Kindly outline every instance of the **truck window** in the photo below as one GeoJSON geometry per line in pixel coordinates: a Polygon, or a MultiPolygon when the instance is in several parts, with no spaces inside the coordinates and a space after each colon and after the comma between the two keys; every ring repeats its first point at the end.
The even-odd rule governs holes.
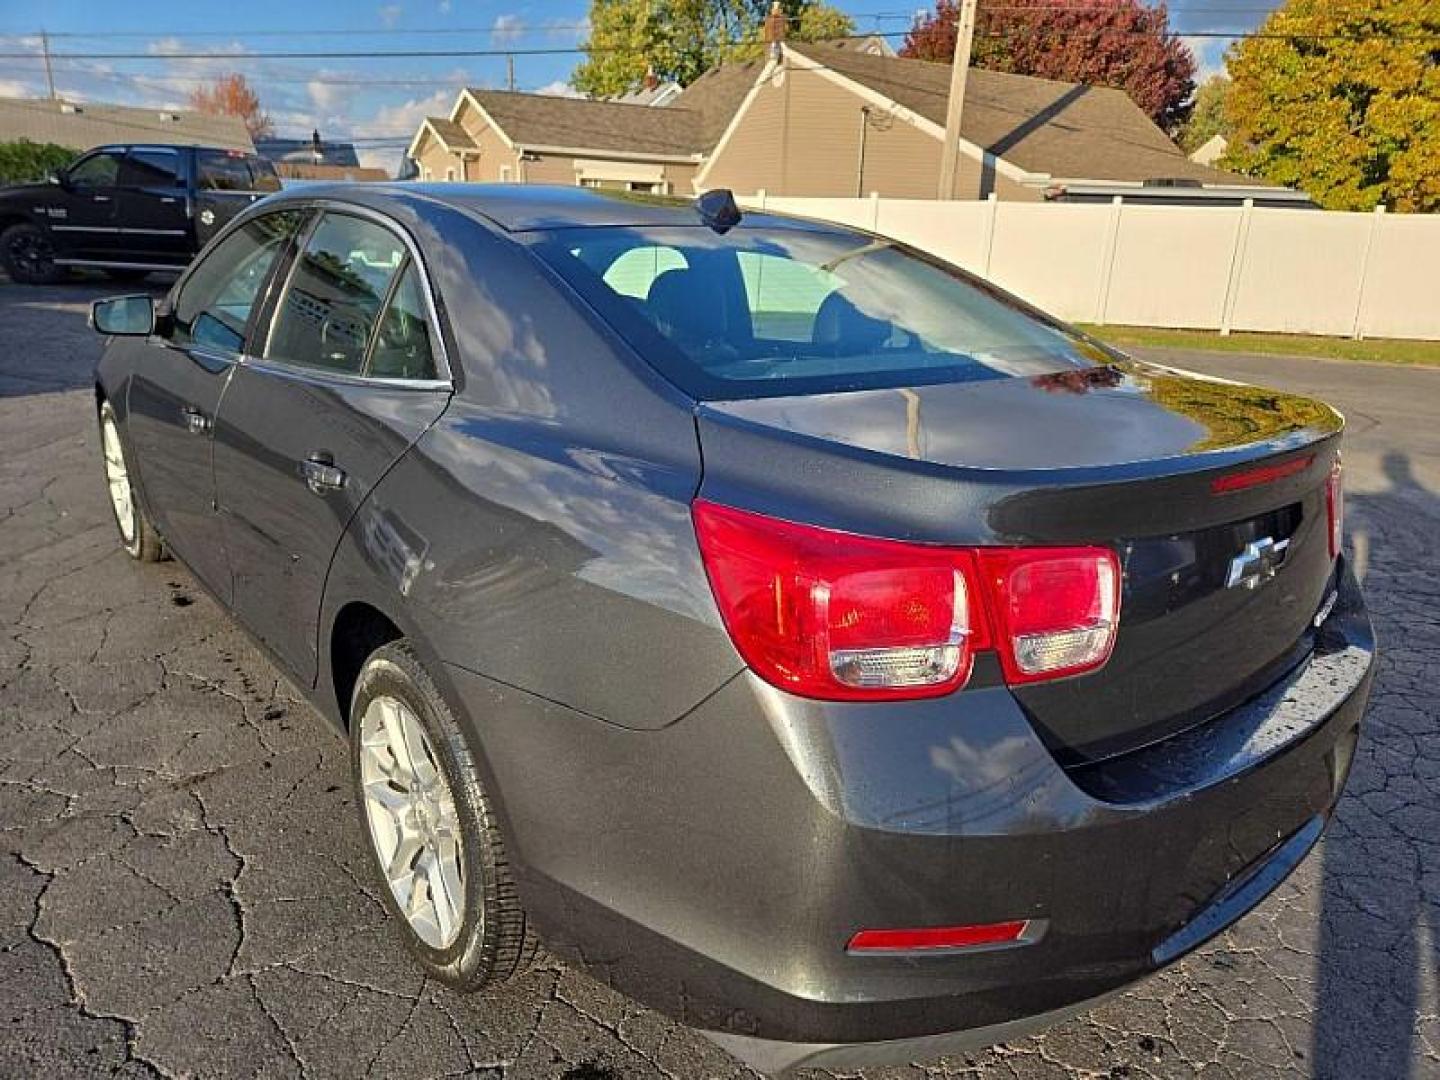
{"type": "Polygon", "coordinates": [[[239,191],[254,191],[252,176],[244,154],[240,152],[202,150],[197,153],[197,187],[202,190],[239,191]]]}
{"type": "Polygon", "coordinates": [[[264,158],[254,156],[246,159],[253,177],[252,191],[268,193],[279,191],[282,187],[280,179],[273,164],[264,158]]]}
{"type": "Polygon", "coordinates": [[[179,154],[175,150],[154,148],[139,148],[131,150],[121,166],[119,182],[121,186],[134,187],[173,187],[182,185],[179,154]]]}
{"type": "Polygon", "coordinates": [[[122,150],[98,152],[84,158],[71,168],[66,175],[69,184],[74,187],[85,188],[113,187],[116,183],[123,154],[122,150]]]}

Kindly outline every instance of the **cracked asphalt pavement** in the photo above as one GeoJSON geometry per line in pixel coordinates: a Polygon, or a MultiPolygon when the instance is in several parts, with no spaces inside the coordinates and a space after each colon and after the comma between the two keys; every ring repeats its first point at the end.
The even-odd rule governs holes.
{"type": "MultiPolygon", "coordinates": [[[[121,553],[105,501],[89,383],[100,344],[83,323],[87,301],[115,288],[81,284],[42,289],[0,284],[0,827],[0,1076],[559,1077],[569,1080],[750,1075],[703,1039],[552,960],[500,991],[466,998],[423,979],[398,942],[369,880],[341,742],[175,562],[141,567],[121,553]]],[[[1351,538],[1385,654],[1349,789],[1323,846],[1256,912],[1183,963],[1083,1017],[1036,1037],[922,1067],[865,1071],[864,1077],[1086,1077],[1439,1076],[1440,753],[1437,684],[1440,667],[1440,372],[1281,359],[1165,354],[1171,362],[1318,394],[1344,408],[1352,422],[1346,451],[1351,538]]]]}

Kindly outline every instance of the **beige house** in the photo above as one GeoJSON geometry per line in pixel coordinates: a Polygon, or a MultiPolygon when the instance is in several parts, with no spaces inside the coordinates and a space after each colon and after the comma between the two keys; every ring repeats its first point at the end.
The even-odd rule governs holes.
{"type": "Polygon", "coordinates": [[[723,65],[705,74],[665,107],[467,88],[461,91],[448,117],[428,117],[422,122],[406,154],[415,161],[422,181],[527,182],[603,187],[664,194],[692,194],[696,174],[759,73],[759,63],[723,65]]]}
{"type": "MultiPolygon", "coordinates": [[[[742,195],[936,198],[950,83],[950,65],[903,59],[886,52],[882,39],[857,38],[834,42],[777,44],[765,60],[723,65],[709,71],[664,107],[471,89],[462,90],[449,117],[424,120],[409,149],[423,179],[574,184],[683,195],[723,187],[742,195]]],[[[1190,160],[1122,90],[974,69],[969,75],[961,132],[960,197],[1024,200],[1199,202],[1255,200],[1259,205],[1307,204],[1305,195],[1190,160]]]]}
{"type": "MultiPolygon", "coordinates": [[[[898,198],[935,198],[949,94],[950,66],[865,52],[846,43],[787,43],[760,75],[695,178],[698,189],[728,187],[737,192],[797,196],[852,197],[873,193],[898,198]]],[[[1030,200],[1063,197],[1068,193],[1137,195],[1139,190],[1178,192],[1199,188],[1243,194],[1281,189],[1190,161],[1124,91],[977,69],[970,71],[961,129],[961,197],[1030,200]]]]}

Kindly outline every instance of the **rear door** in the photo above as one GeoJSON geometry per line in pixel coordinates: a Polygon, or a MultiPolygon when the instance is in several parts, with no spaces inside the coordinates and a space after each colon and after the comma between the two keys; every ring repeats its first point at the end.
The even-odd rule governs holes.
{"type": "Polygon", "coordinates": [[[125,255],[139,262],[184,265],[193,253],[191,234],[192,225],[187,189],[185,162],[178,148],[137,146],[131,148],[121,165],[116,197],[120,243],[125,255]]]}
{"type": "Polygon", "coordinates": [[[272,168],[268,170],[253,168],[251,163],[253,156],[237,150],[200,148],[195,151],[195,230],[197,244],[202,247],[234,217],[256,200],[280,187],[272,168]]]}
{"type": "Polygon", "coordinates": [[[52,213],[50,227],[57,235],[66,257],[90,260],[114,259],[121,242],[116,221],[118,179],[125,152],[123,148],[99,149],[83,157],[66,171],[58,203],[63,213],[58,216],[52,213]]]}
{"type": "Polygon", "coordinates": [[[315,677],[317,619],[329,562],[352,515],[385,473],[444,410],[452,390],[419,252],[393,222],[355,210],[327,209],[312,226],[277,296],[264,338],[233,374],[216,426],[215,467],[217,493],[234,580],[234,608],[241,619],[305,681],[315,677]]]}
{"type": "Polygon", "coordinates": [[[292,209],[258,217],[227,237],[178,283],[163,312],[159,331],[147,340],[129,385],[127,433],[136,450],[147,507],[162,536],[212,591],[227,601],[230,596],[230,578],[214,496],[212,461],[213,421],[269,282],[304,215],[292,209]]]}

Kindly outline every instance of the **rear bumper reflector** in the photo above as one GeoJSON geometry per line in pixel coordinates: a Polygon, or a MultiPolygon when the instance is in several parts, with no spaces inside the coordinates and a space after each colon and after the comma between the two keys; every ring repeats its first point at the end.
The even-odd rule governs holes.
{"type": "Polygon", "coordinates": [[[866,955],[887,955],[975,950],[1027,943],[1038,939],[1043,931],[1045,920],[1013,920],[1004,922],[947,927],[908,929],[869,929],[856,932],[847,944],[847,953],[866,955]]]}

